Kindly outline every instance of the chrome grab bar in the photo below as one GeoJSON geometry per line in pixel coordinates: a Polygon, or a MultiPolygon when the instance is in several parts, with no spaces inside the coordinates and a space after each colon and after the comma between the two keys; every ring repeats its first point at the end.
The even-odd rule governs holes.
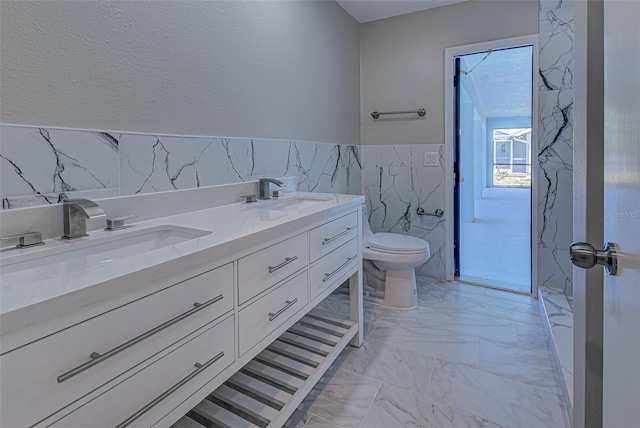
{"type": "Polygon", "coordinates": [[[332,272],[330,273],[325,273],[325,278],[321,281],[325,282],[328,280],[345,267],[354,259],[358,256],[357,255],[347,259],[348,260],[332,272]]]}
{"type": "Polygon", "coordinates": [[[293,300],[287,300],[285,301],[286,305],[275,313],[271,312],[268,313],[269,317],[269,321],[272,321],[293,305],[298,302],[298,298],[294,298],[293,300]]]}
{"type": "Polygon", "coordinates": [[[284,262],[281,263],[275,266],[268,266],[268,270],[270,274],[289,264],[297,260],[299,256],[294,256],[292,257],[286,257],[284,262]]]}
{"type": "Polygon", "coordinates": [[[90,355],[91,360],[84,363],[62,374],[57,377],[57,382],[62,383],[98,364],[137,344],[138,343],[158,333],[180,321],[223,299],[222,294],[204,303],[194,303],[194,308],[189,310],[130,340],[102,354],[93,351],[90,355]]]}
{"type": "Polygon", "coordinates": [[[224,357],[224,352],[220,352],[210,360],[203,364],[197,363],[194,365],[197,369],[175,384],[163,393],[121,423],[116,426],[116,428],[123,428],[128,426],[177,390],[217,361],[224,357]]]}
{"type": "Polygon", "coordinates": [[[325,245],[347,234],[352,230],[356,228],[358,226],[353,226],[346,229],[346,230],[330,238],[325,238],[323,242],[322,241],[322,245],[325,245]]]}
{"type": "Polygon", "coordinates": [[[425,211],[423,208],[419,207],[418,209],[417,207],[416,214],[418,215],[422,215],[439,217],[439,218],[443,216],[444,214],[444,210],[440,209],[436,209],[435,212],[431,213],[425,211]]]}

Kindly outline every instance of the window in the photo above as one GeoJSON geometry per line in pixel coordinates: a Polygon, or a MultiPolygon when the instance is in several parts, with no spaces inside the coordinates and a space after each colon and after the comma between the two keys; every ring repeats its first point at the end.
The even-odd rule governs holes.
{"type": "Polygon", "coordinates": [[[531,128],[493,128],[493,145],[494,149],[493,164],[493,186],[504,187],[531,187],[531,128]]]}

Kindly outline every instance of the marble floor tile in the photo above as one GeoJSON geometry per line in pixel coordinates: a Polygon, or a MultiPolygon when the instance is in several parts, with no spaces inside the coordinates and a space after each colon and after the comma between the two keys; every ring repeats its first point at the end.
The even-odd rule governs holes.
{"type": "Polygon", "coordinates": [[[448,282],[444,281],[444,286],[452,290],[458,291],[466,293],[476,294],[483,295],[485,291],[486,287],[454,281],[448,282]]]}
{"type": "Polygon", "coordinates": [[[549,353],[549,340],[545,331],[545,327],[527,325],[525,324],[519,324],[516,328],[518,339],[518,347],[525,350],[537,350],[541,351],[545,350],[549,353]]]}
{"type": "Polygon", "coordinates": [[[426,332],[419,332],[414,329],[410,330],[400,326],[391,326],[379,325],[371,338],[384,340],[388,343],[400,347],[431,356],[440,358],[444,360],[477,367],[478,353],[478,344],[479,340],[477,337],[460,335],[449,332],[445,334],[434,334],[426,332]]]}
{"type": "Polygon", "coordinates": [[[485,288],[484,294],[488,296],[501,299],[514,301],[516,302],[534,305],[537,305],[537,299],[532,296],[515,293],[494,289],[489,288],[485,288]]]}
{"type": "Polygon", "coordinates": [[[484,371],[526,383],[526,384],[550,388],[555,388],[556,382],[554,375],[552,362],[546,348],[535,350],[526,350],[518,347],[501,344],[481,339],[479,345],[479,353],[478,368],[484,371]]]}
{"type": "Polygon", "coordinates": [[[445,404],[488,419],[502,425],[524,428],[529,427],[564,427],[564,412],[560,398],[555,388],[542,388],[529,385],[462,365],[437,360],[434,371],[427,389],[426,397],[440,403],[445,404]]]}
{"type": "Polygon", "coordinates": [[[449,308],[425,306],[419,311],[407,314],[388,314],[379,322],[378,327],[402,327],[418,335],[436,335],[447,336],[453,334],[477,337],[504,343],[517,344],[517,334],[516,327],[518,323],[511,320],[465,310],[457,308],[449,308]]]}
{"type": "Polygon", "coordinates": [[[412,391],[417,394],[424,395],[435,361],[435,357],[414,351],[403,347],[395,341],[369,337],[360,348],[348,347],[340,357],[340,367],[396,387],[412,391]]]}
{"type": "MultiPolygon", "coordinates": [[[[365,303],[366,340],[362,348],[346,348],[322,384],[318,384],[306,402],[304,423],[333,424],[338,426],[383,427],[419,426],[426,427],[466,426],[545,427],[562,428],[566,426],[559,379],[554,372],[552,357],[544,326],[538,322],[538,301],[525,296],[463,284],[419,278],[417,284],[420,307],[405,311],[391,310],[365,303]],[[367,394],[376,389],[377,393],[363,422],[367,394]],[[414,374],[425,369],[435,357],[432,374],[425,379],[414,374]],[[383,385],[377,391],[375,385],[383,385]]],[[[335,312],[348,313],[348,296],[335,294],[320,305],[335,312]]]]}
{"type": "Polygon", "coordinates": [[[305,428],[341,428],[341,427],[321,418],[315,415],[311,415],[307,423],[304,427],[305,428]]]}
{"type": "Polygon", "coordinates": [[[381,384],[379,381],[372,379],[338,367],[332,367],[320,380],[301,404],[300,408],[305,411],[344,428],[358,427],[364,418],[381,384]]]}
{"type": "Polygon", "coordinates": [[[286,428],[303,428],[308,422],[311,419],[312,415],[306,412],[300,408],[297,408],[294,412],[284,424],[283,427],[286,428]]]}
{"type": "Polygon", "coordinates": [[[488,295],[479,296],[468,294],[458,299],[458,305],[463,309],[470,311],[507,319],[519,322],[537,325],[542,325],[542,320],[538,308],[533,302],[529,303],[522,303],[511,300],[496,298],[488,295]]]}
{"type": "Polygon", "coordinates": [[[426,309],[433,308],[445,309],[453,311],[458,310],[463,310],[519,322],[537,325],[542,325],[541,317],[537,306],[534,302],[530,303],[525,303],[493,297],[494,296],[462,292],[455,292],[443,293],[441,290],[425,292],[422,301],[422,308],[426,309]]]}
{"type": "Polygon", "coordinates": [[[383,384],[378,393],[361,426],[368,428],[415,427],[448,428],[471,427],[484,427],[499,428],[499,425],[488,420],[456,409],[447,405],[437,403],[421,396],[383,384]]]}

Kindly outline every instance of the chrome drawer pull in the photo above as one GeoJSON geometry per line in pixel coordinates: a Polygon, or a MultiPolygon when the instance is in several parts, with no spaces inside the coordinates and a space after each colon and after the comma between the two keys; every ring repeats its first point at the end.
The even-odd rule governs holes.
{"type": "Polygon", "coordinates": [[[139,410],[117,426],[115,428],[123,428],[128,426],[177,390],[210,366],[219,360],[225,355],[224,352],[220,352],[210,360],[205,363],[206,364],[195,363],[196,370],[184,378],[139,410]]]}
{"type": "Polygon", "coordinates": [[[134,338],[118,346],[103,354],[92,352],[90,355],[91,360],[84,363],[62,374],[57,377],[57,382],[61,383],[106,360],[146,339],[188,317],[213,304],[223,299],[222,294],[204,303],[194,303],[194,308],[177,316],[134,338]]]}
{"type": "Polygon", "coordinates": [[[358,226],[353,226],[346,229],[346,230],[330,238],[325,238],[323,242],[322,241],[322,245],[325,245],[347,234],[352,230],[356,228],[358,226]]]}
{"type": "Polygon", "coordinates": [[[268,313],[269,317],[269,321],[272,321],[280,315],[289,308],[298,302],[298,298],[294,298],[293,300],[286,300],[286,305],[275,313],[272,312],[268,313]]]}
{"type": "Polygon", "coordinates": [[[353,256],[353,257],[346,259],[348,260],[332,272],[330,273],[325,273],[325,278],[321,281],[325,282],[335,275],[336,274],[345,267],[353,260],[358,256],[353,256]]]}
{"type": "Polygon", "coordinates": [[[289,264],[297,260],[299,256],[294,256],[292,257],[286,257],[284,262],[281,263],[275,266],[268,266],[268,270],[270,274],[289,264]]]}

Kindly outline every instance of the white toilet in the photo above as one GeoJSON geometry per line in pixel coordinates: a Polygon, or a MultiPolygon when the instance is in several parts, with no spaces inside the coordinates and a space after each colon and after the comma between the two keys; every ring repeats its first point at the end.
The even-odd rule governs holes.
{"type": "Polygon", "coordinates": [[[415,273],[415,268],[429,259],[430,255],[429,242],[412,236],[390,233],[372,233],[369,224],[366,206],[363,207],[363,263],[365,295],[370,297],[376,303],[389,307],[399,309],[409,309],[417,306],[417,295],[415,273]]]}

